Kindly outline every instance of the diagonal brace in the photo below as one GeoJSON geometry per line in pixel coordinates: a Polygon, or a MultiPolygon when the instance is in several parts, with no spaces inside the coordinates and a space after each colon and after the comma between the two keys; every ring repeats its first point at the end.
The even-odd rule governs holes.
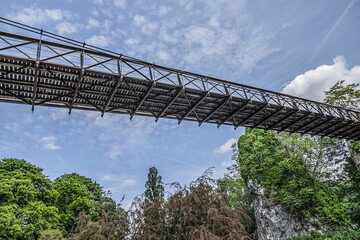
{"type": "Polygon", "coordinates": [[[178,123],[179,125],[182,121],[183,120],[193,111],[195,112],[196,107],[211,93],[209,92],[205,92],[207,93],[203,94],[202,98],[201,96],[200,98],[194,105],[189,108],[183,116],[179,119],[178,118],[178,123]]]}
{"type": "Polygon", "coordinates": [[[177,92],[175,96],[164,108],[158,115],[155,120],[157,122],[158,120],[166,111],[175,101],[183,91],[183,88],[180,88],[177,92]]]}
{"type": "Polygon", "coordinates": [[[144,95],[144,96],[137,105],[133,112],[132,112],[130,116],[130,121],[136,113],[136,111],[138,111],[141,106],[142,106],[146,99],[149,95],[151,92],[151,91],[155,85],[156,82],[154,80],[149,87],[144,95]]]}

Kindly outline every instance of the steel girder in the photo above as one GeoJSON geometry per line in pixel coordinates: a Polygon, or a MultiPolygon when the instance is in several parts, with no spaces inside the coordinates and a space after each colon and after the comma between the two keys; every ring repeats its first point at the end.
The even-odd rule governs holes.
{"type": "Polygon", "coordinates": [[[103,115],[107,112],[129,114],[131,118],[136,115],[155,117],[156,120],[163,118],[177,119],[179,123],[184,120],[190,121],[214,123],[219,127],[223,125],[242,126],[291,132],[306,133],[316,135],[352,139],[358,139],[360,132],[359,112],[288,95],[244,85],[206,76],[157,65],[104,50],[45,32],[40,32],[37,38],[0,31],[0,101],[27,104],[31,105],[33,111],[35,106],[45,106],[67,108],[71,114],[72,109],[78,109],[98,111],[103,115]]]}

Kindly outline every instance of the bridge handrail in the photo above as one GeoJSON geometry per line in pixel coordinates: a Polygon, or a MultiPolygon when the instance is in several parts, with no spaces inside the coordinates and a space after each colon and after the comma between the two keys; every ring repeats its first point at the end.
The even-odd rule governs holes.
{"type": "MultiPolygon", "coordinates": [[[[274,101],[279,105],[285,107],[286,103],[296,109],[300,106],[304,109],[299,109],[299,111],[313,109],[320,113],[324,114],[323,111],[329,115],[334,117],[334,113],[343,118],[357,121],[360,122],[360,112],[352,109],[343,108],[307,99],[273,91],[242,84],[221,79],[178,69],[155,64],[121,54],[74,40],[46,31],[4,18],[0,17],[0,23],[4,24],[37,34],[59,42],[55,42],[42,39],[40,44],[45,44],[66,49],[80,52],[84,52],[102,57],[117,59],[122,61],[145,66],[150,68],[164,71],[182,76],[186,76],[206,83],[213,82],[217,84],[216,86],[221,85],[225,88],[234,88],[243,91],[246,98],[250,100],[253,96],[258,95],[263,97],[263,102],[274,101]],[[251,90],[256,92],[249,98],[246,96],[246,92],[250,93],[251,90]],[[268,95],[268,100],[263,96],[270,93],[272,96],[268,95]],[[310,104],[310,106],[305,106],[301,104],[310,104]],[[279,102],[274,99],[275,96],[279,102]],[[312,104],[317,107],[311,106],[312,104]]],[[[18,34],[0,31],[1,36],[29,41],[39,42],[41,38],[35,38],[18,34]]],[[[208,90],[205,87],[204,91],[209,91],[214,88],[208,90]]]]}

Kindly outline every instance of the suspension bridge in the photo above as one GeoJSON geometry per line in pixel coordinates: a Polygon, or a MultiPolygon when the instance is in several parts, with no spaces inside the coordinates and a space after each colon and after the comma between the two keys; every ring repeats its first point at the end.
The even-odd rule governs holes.
{"type": "Polygon", "coordinates": [[[360,140],[360,112],[271,91],[194,73],[166,67],[147,62],[74,40],[0,17],[0,36],[0,102],[27,104],[34,110],[35,106],[44,106],[68,109],[70,115],[73,109],[97,111],[102,115],[109,113],[127,114],[132,118],[136,115],[154,117],[156,122],[161,118],[168,118],[177,120],[179,124],[183,121],[195,121],[200,125],[204,123],[212,123],[218,126],[230,125],[235,128],[242,127],[256,128],[345,139],[360,140]]]}

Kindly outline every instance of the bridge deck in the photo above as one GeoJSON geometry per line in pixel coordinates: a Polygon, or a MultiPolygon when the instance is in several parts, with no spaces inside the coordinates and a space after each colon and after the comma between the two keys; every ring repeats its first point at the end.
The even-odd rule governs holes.
{"type": "Polygon", "coordinates": [[[244,85],[153,64],[87,45],[46,32],[42,32],[41,37],[36,38],[0,31],[0,102],[21,103],[31,105],[33,110],[35,106],[47,106],[65,108],[69,109],[69,113],[74,109],[98,111],[102,114],[109,113],[129,114],[131,118],[135,115],[152,116],[157,120],[161,118],[177,119],[179,123],[184,120],[217,124],[218,128],[222,125],[231,125],[236,128],[240,126],[323,136],[360,140],[360,113],[355,111],[244,85]]]}

